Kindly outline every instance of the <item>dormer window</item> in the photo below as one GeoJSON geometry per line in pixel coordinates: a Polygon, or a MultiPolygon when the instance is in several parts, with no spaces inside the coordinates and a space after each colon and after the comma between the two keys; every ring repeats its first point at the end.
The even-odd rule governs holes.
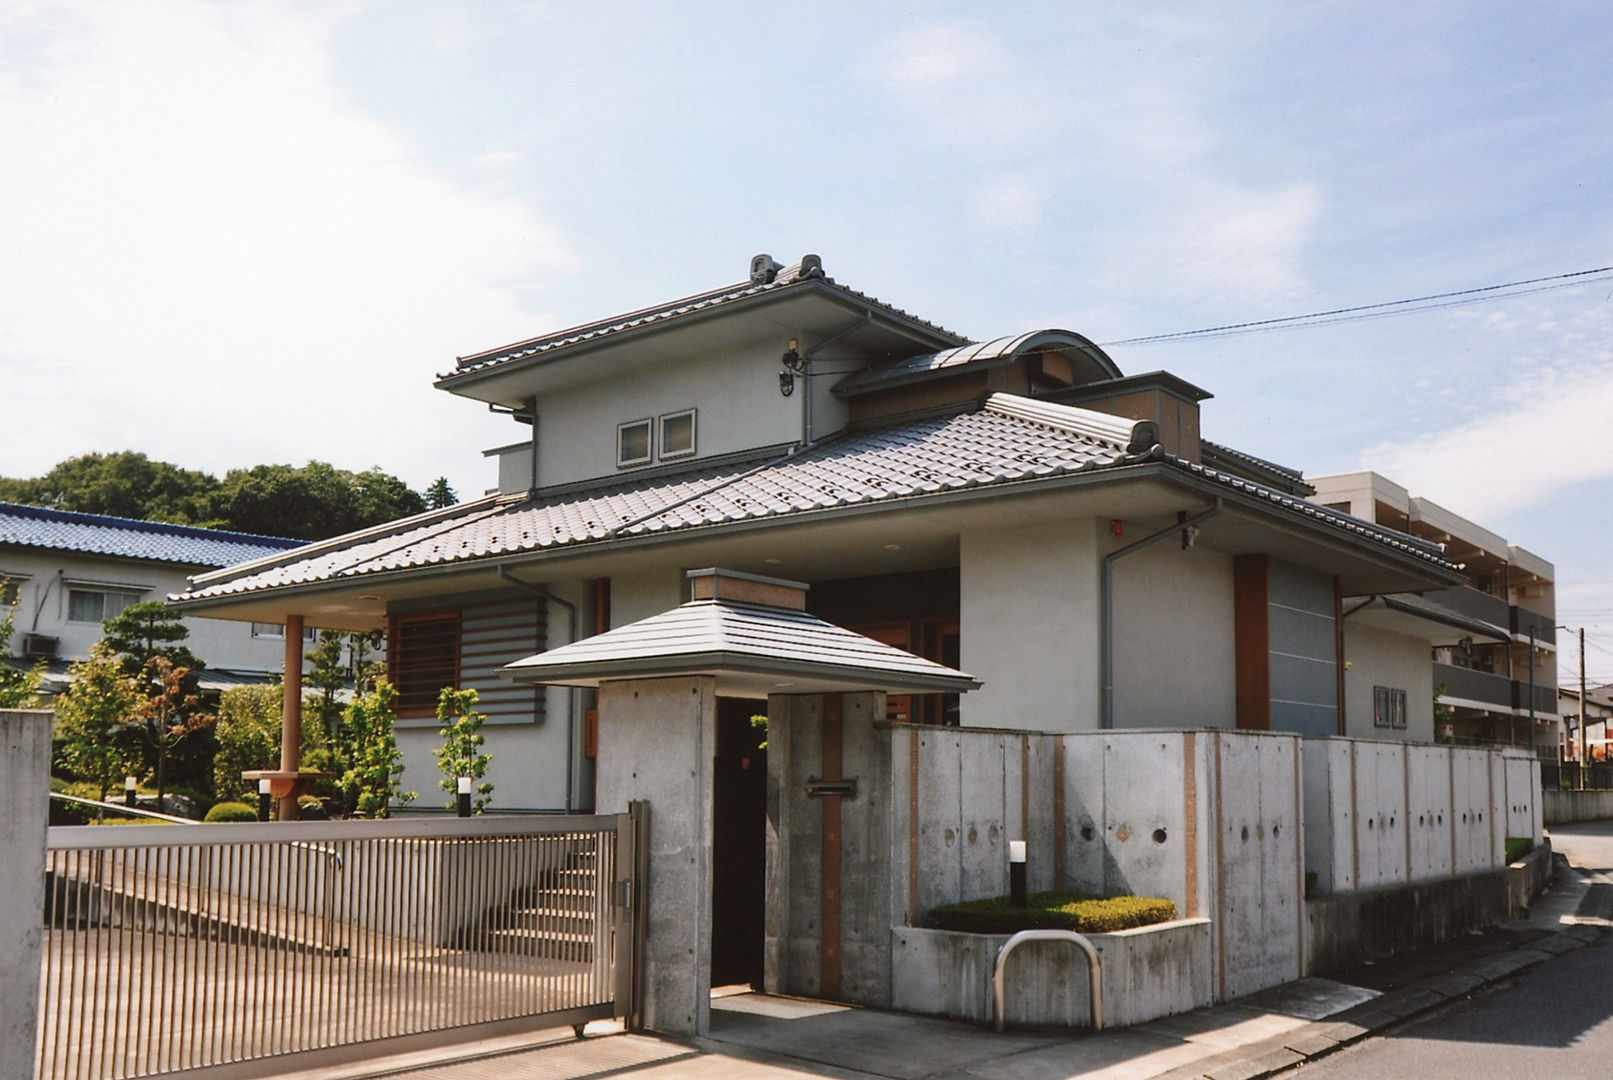
{"type": "Polygon", "coordinates": [[[652,460],[652,421],[649,418],[618,424],[617,447],[617,466],[622,468],[646,464],[652,460]]]}
{"type": "Polygon", "coordinates": [[[693,455],[695,451],[695,428],[696,412],[693,408],[679,412],[666,414],[659,417],[660,456],[663,460],[693,455]]]}

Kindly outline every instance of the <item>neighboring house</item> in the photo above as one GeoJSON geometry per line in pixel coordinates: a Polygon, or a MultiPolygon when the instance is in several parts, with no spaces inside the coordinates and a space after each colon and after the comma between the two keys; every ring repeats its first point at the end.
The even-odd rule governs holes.
{"type": "MultiPolygon", "coordinates": [[[[1450,713],[1437,734],[1442,740],[1468,744],[1500,744],[1534,748],[1541,756],[1556,759],[1565,734],[1559,721],[1556,650],[1554,568],[1551,563],[1372,472],[1313,477],[1316,503],[1443,545],[1447,558],[1463,571],[1462,583],[1416,596],[1348,594],[1345,620],[1373,627],[1374,635],[1347,635],[1353,649],[1408,635],[1433,642],[1430,690],[1450,713]]],[[[1368,709],[1371,691],[1364,677],[1352,671],[1346,691],[1351,711],[1368,709]]]]}
{"type": "MultiPolygon", "coordinates": [[[[585,808],[592,805],[592,690],[513,685],[500,669],[531,654],[674,608],[686,599],[686,570],[712,566],[808,583],[809,613],[968,673],[984,685],[966,696],[889,697],[888,720],[1051,731],[1207,727],[1432,739],[1431,634],[1382,634],[1344,613],[1348,598],[1454,588],[1468,579],[1437,543],[1307,501],[1312,490],[1296,472],[1200,439],[1202,390],[1166,372],[1126,375],[1088,338],[1055,328],[977,343],[831,280],[815,255],[787,268],[759,255],[744,282],[462,358],[437,387],[510,415],[522,438],[497,449],[499,488],[485,498],[198,576],[174,601],[187,615],[387,633],[409,787],[426,788],[438,737],[432,707],[444,683],[481,691],[498,808],[585,808]],[[1405,720],[1383,730],[1350,704],[1355,684],[1386,687],[1405,720]]],[[[735,701],[729,711],[744,720],[754,703],[735,701]]]]}
{"type": "MultiPolygon", "coordinates": [[[[67,689],[71,662],[84,659],[103,635],[102,620],[137,602],[158,600],[183,587],[189,575],[300,547],[301,541],[0,503],[0,615],[9,610],[14,622],[10,656],[0,660],[24,667],[46,662],[45,692],[55,695],[67,689]]],[[[278,680],[284,656],[283,629],[279,624],[233,624],[187,617],[190,636],[184,644],[208,664],[202,689],[217,690],[241,683],[278,680]]]]}
{"type": "Polygon", "coordinates": [[[1613,684],[1597,686],[1588,686],[1585,691],[1586,707],[1582,710],[1580,704],[1580,692],[1577,686],[1558,688],[1558,707],[1566,732],[1565,758],[1581,761],[1581,716],[1586,719],[1583,741],[1586,759],[1594,761],[1606,761],[1613,757],[1608,736],[1608,721],[1613,718],[1613,684]]]}

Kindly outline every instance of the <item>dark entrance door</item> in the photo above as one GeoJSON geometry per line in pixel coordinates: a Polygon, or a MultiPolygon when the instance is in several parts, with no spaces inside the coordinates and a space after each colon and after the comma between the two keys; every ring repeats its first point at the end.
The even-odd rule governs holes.
{"type": "Polygon", "coordinates": [[[766,712],[766,702],[746,699],[720,698],[718,702],[713,808],[713,868],[711,978],[713,986],[748,984],[760,988],[763,977],[765,870],[766,760],[761,744],[766,738],[765,727],[753,727],[751,717],[766,712]]]}

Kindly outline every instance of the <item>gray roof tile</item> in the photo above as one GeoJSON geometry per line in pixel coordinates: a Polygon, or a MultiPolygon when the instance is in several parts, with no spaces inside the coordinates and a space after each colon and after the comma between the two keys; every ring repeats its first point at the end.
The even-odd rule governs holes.
{"type": "Polygon", "coordinates": [[[305,541],[82,513],[0,502],[0,544],[198,566],[226,567],[303,546],[305,541]]]}

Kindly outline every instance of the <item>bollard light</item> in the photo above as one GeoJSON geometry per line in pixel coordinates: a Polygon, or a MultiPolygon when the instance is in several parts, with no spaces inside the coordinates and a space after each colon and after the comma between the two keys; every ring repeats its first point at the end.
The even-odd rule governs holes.
{"type": "Polygon", "coordinates": [[[272,781],[267,777],[258,779],[258,821],[265,822],[270,821],[273,802],[272,795],[272,781]]]}
{"type": "Polygon", "coordinates": [[[471,816],[472,801],[471,796],[473,779],[468,776],[460,776],[457,780],[457,815],[462,818],[471,816]]]}
{"type": "Polygon", "coordinates": [[[132,775],[126,775],[124,782],[124,798],[126,807],[132,807],[136,806],[137,798],[136,792],[137,786],[137,778],[132,775]]]}
{"type": "Polygon", "coordinates": [[[1009,841],[1009,861],[1011,904],[1018,908],[1024,908],[1028,906],[1026,883],[1026,842],[1022,840],[1009,841]]]}

